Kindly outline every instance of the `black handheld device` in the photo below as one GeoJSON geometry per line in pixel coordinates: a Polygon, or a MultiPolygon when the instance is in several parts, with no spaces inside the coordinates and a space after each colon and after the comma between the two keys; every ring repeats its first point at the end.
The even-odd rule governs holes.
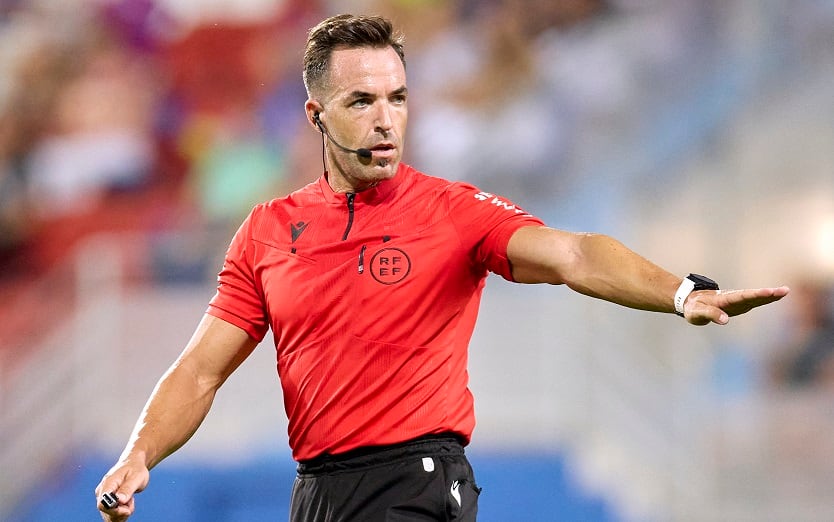
{"type": "Polygon", "coordinates": [[[107,492],[101,495],[100,502],[103,507],[107,509],[112,509],[118,506],[119,502],[115,492],[107,492]]]}

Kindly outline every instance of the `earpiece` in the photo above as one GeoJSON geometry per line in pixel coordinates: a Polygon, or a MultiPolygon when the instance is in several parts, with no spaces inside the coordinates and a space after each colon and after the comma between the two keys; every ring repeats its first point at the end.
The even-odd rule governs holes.
{"type": "Polygon", "coordinates": [[[330,141],[339,148],[347,152],[355,153],[361,158],[367,160],[372,158],[373,154],[371,150],[366,148],[352,149],[344,146],[335,141],[328,131],[326,129],[320,119],[319,112],[315,112],[313,116],[313,121],[323,135],[327,136],[330,141]]]}

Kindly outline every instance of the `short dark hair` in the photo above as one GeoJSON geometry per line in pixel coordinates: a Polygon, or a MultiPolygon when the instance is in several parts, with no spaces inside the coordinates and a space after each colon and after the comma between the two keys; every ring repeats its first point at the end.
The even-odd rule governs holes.
{"type": "Polygon", "coordinates": [[[405,67],[405,60],[403,43],[404,39],[402,35],[394,32],[392,24],[389,20],[376,16],[358,16],[347,14],[342,14],[325,19],[309,31],[303,61],[303,80],[309,95],[313,89],[321,87],[325,78],[333,50],[367,47],[383,48],[389,46],[395,50],[405,67]]]}

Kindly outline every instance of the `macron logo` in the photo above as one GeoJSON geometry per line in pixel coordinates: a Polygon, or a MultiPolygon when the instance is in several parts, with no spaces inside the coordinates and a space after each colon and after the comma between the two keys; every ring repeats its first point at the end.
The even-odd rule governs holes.
{"type": "Polygon", "coordinates": [[[297,222],[299,223],[294,224],[290,223],[291,233],[292,244],[297,240],[307,227],[308,223],[302,221],[297,222]]]}
{"type": "Polygon", "coordinates": [[[459,507],[462,507],[462,503],[459,488],[461,484],[460,481],[455,480],[451,485],[450,492],[452,496],[457,503],[459,507]]]}
{"type": "Polygon", "coordinates": [[[515,205],[504,201],[490,193],[482,191],[474,195],[475,199],[485,202],[488,202],[498,207],[506,210],[515,212],[517,214],[522,214],[529,215],[528,213],[515,205]]]}

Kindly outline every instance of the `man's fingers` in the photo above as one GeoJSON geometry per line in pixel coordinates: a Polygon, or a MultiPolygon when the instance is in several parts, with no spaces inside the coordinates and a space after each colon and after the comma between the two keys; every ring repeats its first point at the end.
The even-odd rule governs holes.
{"type": "Polygon", "coordinates": [[[688,315],[687,320],[692,324],[698,326],[703,326],[710,323],[725,324],[729,321],[729,317],[722,309],[715,306],[711,306],[705,303],[698,303],[692,307],[688,315]]]}
{"type": "Polygon", "coordinates": [[[106,492],[98,496],[99,504],[103,509],[115,509],[120,506],[128,505],[133,499],[132,495],[120,492],[106,492]]]}
{"type": "Polygon", "coordinates": [[[723,300],[717,305],[730,316],[736,316],[747,312],[757,307],[772,303],[781,299],[789,293],[789,288],[784,286],[782,287],[739,290],[719,291],[718,297],[723,300]]]}
{"type": "Polygon", "coordinates": [[[753,309],[779,300],[788,294],[790,290],[785,286],[780,287],[736,290],[726,290],[714,291],[708,290],[693,292],[690,299],[686,300],[687,314],[687,320],[694,325],[705,325],[711,322],[721,325],[727,324],[730,317],[743,314],[753,309]]]}
{"type": "Polygon", "coordinates": [[[127,521],[134,511],[134,497],[121,493],[113,493],[112,495],[117,498],[116,505],[111,507],[105,506],[103,500],[108,497],[108,492],[99,496],[99,509],[102,513],[102,517],[105,522],[122,522],[127,521]]]}
{"type": "Polygon", "coordinates": [[[731,297],[735,299],[751,301],[761,300],[764,304],[778,300],[785,296],[789,293],[790,289],[785,286],[780,287],[751,289],[734,290],[718,291],[718,295],[727,297],[731,297]]]}

